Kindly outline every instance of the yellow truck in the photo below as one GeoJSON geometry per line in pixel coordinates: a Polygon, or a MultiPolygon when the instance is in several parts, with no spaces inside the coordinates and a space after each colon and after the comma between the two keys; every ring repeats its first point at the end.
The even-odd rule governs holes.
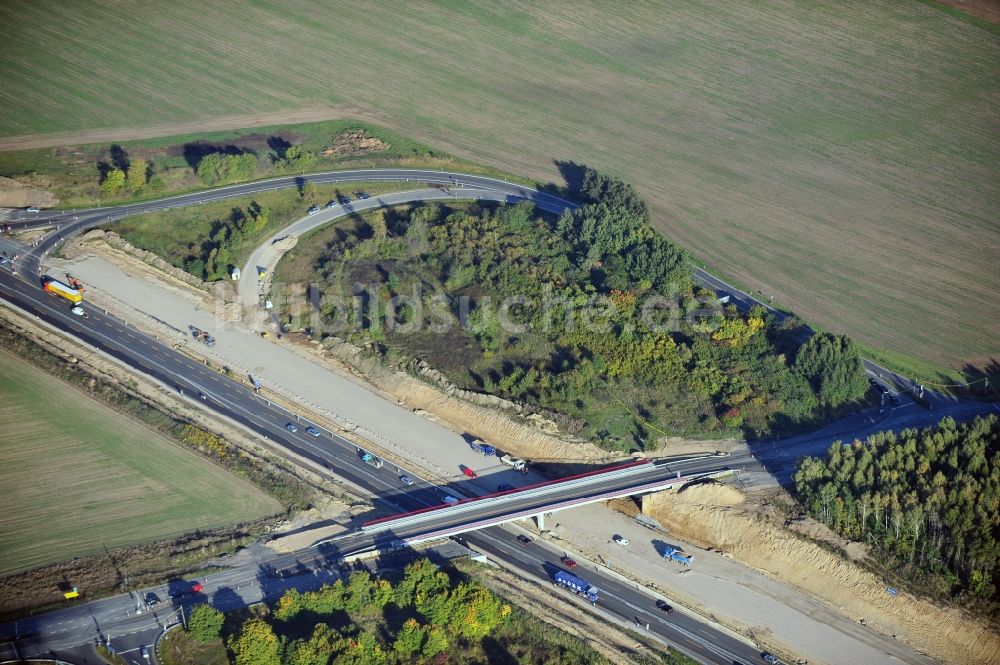
{"type": "Polygon", "coordinates": [[[55,294],[68,300],[75,305],[79,305],[83,299],[82,292],[52,278],[46,278],[43,284],[43,289],[47,292],[55,294]]]}

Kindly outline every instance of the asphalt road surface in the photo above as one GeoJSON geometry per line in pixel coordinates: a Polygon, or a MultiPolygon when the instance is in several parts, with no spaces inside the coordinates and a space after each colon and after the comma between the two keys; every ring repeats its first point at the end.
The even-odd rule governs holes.
{"type": "MultiPolygon", "coordinates": [[[[385,505],[398,512],[441,503],[446,493],[461,496],[459,488],[439,488],[422,481],[409,488],[400,482],[397,468],[388,464],[377,470],[360,461],[356,445],[322,429],[318,438],[304,432],[308,423],[257,396],[249,387],[211,371],[200,364],[128,326],[126,322],[92,308],[86,318],[73,315],[62,299],[0,270],[0,295],[26,312],[60,328],[136,369],[170,386],[180,386],[189,395],[206,394],[205,405],[303,457],[335,470],[338,477],[368,490],[385,505]],[[285,427],[292,421],[299,430],[292,434],[285,427]]],[[[123,656],[141,658],[137,650],[163,623],[159,612],[136,614],[134,597],[127,596],[81,605],[83,615],[95,617],[89,622],[65,618],[64,610],[0,628],[0,642],[22,634],[32,636],[16,642],[21,654],[40,655],[62,649],[81,657],[74,649],[89,648],[95,638],[112,633],[112,646],[132,649],[123,656]],[[121,634],[123,643],[113,638],[121,634]]],[[[319,548],[323,557],[338,557],[365,550],[408,534],[385,533],[376,535],[354,534],[336,539],[319,548]]],[[[240,587],[256,580],[260,570],[256,567],[227,573],[223,583],[210,576],[208,583],[230,587],[235,580],[240,587]]],[[[714,634],[722,641],[728,636],[704,622],[698,634],[714,634]]],[[[719,468],[719,460],[710,458],[702,463],[713,469],[719,468]]],[[[541,510],[544,506],[526,499],[533,509],[541,510]]],[[[685,473],[695,468],[694,461],[687,463],[685,473]]],[[[241,602],[228,595],[225,603],[241,602]]],[[[685,637],[678,633],[671,636],[679,642],[685,637]]],[[[268,594],[279,587],[264,586],[268,594]]],[[[706,662],[732,662],[709,658],[706,662]]],[[[711,651],[711,641],[701,646],[711,651]]],[[[458,520],[472,519],[463,513],[458,520]]],[[[292,558],[310,557],[308,552],[292,558]]],[[[534,570],[544,563],[536,560],[534,570]]],[[[281,567],[282,559],[271,565],[281,567]]]]}
{"type": "MultiPolygon", "coordinates": [[[[478,176],[407,170],[345,172],[286,178],[173,197],[161,201],[72,213],[19,213],[11,223],[16,228],[55,226],[59,228],[18,260],[19,276],[10,273],[10,264],[0,266],[0,296],[25,311],[57,327],[139,371],[192,396],[204,393],[206,406],[300,456],[327,467],[348,482],[371,490],[378,501],[396,511],[440,503],[445,493],[454,494],[455,488],[438,488],[423,482],[405,488],[397,477],[405,471],[388,465],[378,470],[360,462],[356,445],[322,429],[319,437],[308,436],[304,430],[310,423],[267,402],[241,383],[219,375],[112,316],[90,307],[86,318],[72,315],[66,301],[40,290],[38,276],[44,255],[67,237],[106,222],[142,212],[189,205],[296,185],[298,181],[319,183],[382,180],[410,180],[446,188],[471,188],[505,200],[527,199],[554,213],[574,205],[533,189],[478,176]],[[289,421],[298,425],[296,434],[285,429],[289,421]]],[[[167,620],[161,610],[150,612],[143,608],[144,589],[139,596],[117,596],[0,627],[0,642],[9,646],[15,636],[22,655],[52,651],[77,653],[110,632],[113,646],[133,662],[141,662],[138,647],[152,640],[167,620]]],[[[706,662],[730,663],[739,659],[751,662],[760,657],[757,651],[706,623],[674,613],[666,618],[656,613],[652,598],[607,574],[587,571],[588,580],[604,591],[598,608],[646,630],[641,619],[648,618],[649,630],[706,662]]],[[[319,549],[269,561],[266,565],[278,570],[289,561],[307,570],[295,576],[262,582],[260,564],[235,568],[204,579],[212,601],[228,608],[270,597],[293,584],[300,588],[326,579],[320,569],[346,554],[371,548],[375,543],[370,534],[350,534],[319,549]]],[[[830,431],[783,441],[755,443],[755,455],[735,456],[724,461],[733,468],[761,468],[788,483],[794,459],[803,454],[818,454],[829,445],[830,431]]],[[[510,532],[493,526],[468,537],[470,542],[526,573],[549,579],[554,572],[553,554],[540,546],[516,547],[510,532]]],[[[945,414],[963,418],[997,408],[993,405],[952,402],[933,412],[896,413],[862,414],[830,427],[844,427],[843,438],[858,436],[868,428],[885,429],[887,425],[913,426],[933,422],[945,414]]],[[[673,467],[689,473],[706,466],[718,469],[719,459],[677,462],[673,467]]],[[[208,597],[194,596],[170,604],[170,612],[208,597]]],[[[719,288],[734,294],[737,290],[716,279],[719,288]]],[[[741,295],[747,305],[755,301],[748,294],[741,295]]]]}

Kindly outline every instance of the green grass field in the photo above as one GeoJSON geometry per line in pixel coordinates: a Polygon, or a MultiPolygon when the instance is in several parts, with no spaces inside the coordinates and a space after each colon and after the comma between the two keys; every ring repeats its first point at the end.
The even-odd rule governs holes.
{"type": "Polygon", "coordinates": [[[45,1],[0,4],[0,136],[169,126],[229,116],[330,107],[330,116],[367,119],[455,155],[534,178],[558,179],[557,161],[583,162],[634,182],[654,207],[657,226],[724,276],[730,276],[830,330],[943,367],[985,364],[999,355],[1000,232],[996,169],[1000,156],[999,31],[922,2],[771,0],[755,3],[661,2],[621,8],[609,3],[361,2],[338,6],[305,1],[207,5],[192,0],[125,7],[109,0],[71,4],[45,1]]]}
{"type": "Polygon", "coordinates": [[[6,353],[0,351],[0,424],[3,434],[0,450],[0,481],[6,506],[0,518],[0,575],[128,544],[168,537],[247,520],[281,511],[281,506],[256,488],[83,395],[69,386],[6,353]]]}

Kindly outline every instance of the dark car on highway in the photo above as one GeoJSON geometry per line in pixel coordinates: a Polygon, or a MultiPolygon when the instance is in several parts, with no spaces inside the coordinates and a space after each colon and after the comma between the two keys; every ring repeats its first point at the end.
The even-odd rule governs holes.
{"type": "Polygon", "coordinates": [[[572,569],[577,567],[577,562],[568,556],[564,556],[560,558],[561,563],[568,568],[572,569]]]}
{"type": "Polygon", "coordinates": [[[530,545],[533,541],[531,538],[525,535],[517,535],[517,541],[524,545],[530,545]]]}
{"type": "Polygon", "coordinates": [[[148,592],[145,597],[145,601],[146,605],[151,607],[159,604],[160,600],[158,596],[153,592],[148,592]]]}
{"type": "Polygon", "coordinates": [[[662,611],[669,613],[673,613],[673,608],[669,604],[662,600],[656,600],[656,607],[662,611]]]}

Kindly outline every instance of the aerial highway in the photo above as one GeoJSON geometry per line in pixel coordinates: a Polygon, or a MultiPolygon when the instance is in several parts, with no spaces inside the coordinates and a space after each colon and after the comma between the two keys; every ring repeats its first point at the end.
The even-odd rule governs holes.
{"type": "MultiPolygon", "coordinates": [[[[40,290],[38,280],[46,253],[70,236],[114,219],[154,210],[191,205],[311,182],[410,181],[424,185],[410,199],[469,197],[505,201],[530,200],[553,214],[574,206],[564,199],[523,186],[489,178],[431,171],[390,169],[341,172],[284,178],[171,197],[159,201],[75,212],[19,213],[9,221],[14,228],[53,227],[53,232],[20,256],[15,276],[8,265],[0,268],[0,296],[14,306],[104,352],[129,367],[193,398],[201,393],[205,399],[193,401],[248,428],[281,449],[335,472],[338,478],[370,492],[390,513],[440,505],[445,495],[466,491],[461,487],[437,487],[423,481],[404,487],[398,476],[405,471],[388,464],[377,470],[361,461],[356,444],[321,428],[318,437],[303,433],[309,422],[256,394],[248,384],[219,374],[114,316],[91,306],[86,318],[72,315],[64,302],[40,290]],[[289,423],[298,425],[295,433],[286,428],[289,423]]],[[[946,413],[965,418],[992,409],[994,405],[954,403],[939,410],[902,415],[902,410],[857,415],[814,434],[781,441],[752,442],[752,452],[721,460],[713,457],[673,461],[663,467],[667,473],[694,475],[728,467],[775,475],[780,482],[789,483],[797,456],[821,453],[835,437],[846,438],[904,423],[932,422],[946,413]]],[[[591,581],[606,591],[600,609],[641,627],[641,617],[650,617],[648,629],[705,662],[731,663],[735,660],[754,660],[758,655],[753,648],[695,617],[683,619],[691,624],[680,626],[676,613],[668,619],[656,614],[649,595],[597,569],[591,581]]],[[[442,510],[434,530],[456,532],[473,523],[483,529],[466,537],[468,543],[485,552],[504,558],[505,564],[542,579],[551,579],[555,558],[541,543],[519,547],[508,530],[490,525],[504,520],[503,515],[442,510]]],[[[277,558],[266,564],[278,570],[294,559],[295,567],[328,566],[335,559],[380,547],[393,540],[420,539],[428,533],[428,524],[421,524],[414,532],[353,532],[287,559],[277,558]]],[[[0,629],[0,640],[30,634],[33,626],[40,634],[27,640],[39,650],[53,643],[49,633],[77,646],[90,643],[101,631],[96,625],[66,624],[65,634],[54,629],[64,620],[45,616],[0,629]]],[[[153,623],[142,630],[159,630],[161,620],[147,613],[136,616],[134,596],[106,600],[110,622],[153,623]]],[[[206,578],[208,588],[239,587],[258,579],[260,563],[219,573],[236,577],[206,578]]],[[[543,502],[526,493],[514,507],[521,513],[541,512],[571,495],[548,495],[543,502]]],[[[717,287],[707,277],[699,278],[717,290],[738,291],[721,281],[717,287]]],[[[257,602],[251,596],[238,601],[229,596],[227,602],[257,602]]],[[[747,303],[758,301],[741,292],[747,303]]],[[[182,602],[205,600],[196,596],[182,602]]]]}
{"type": "MultiPolygon", "coordinates": [[[[199,403],[239,423],[280,447],[336,472],[336,477],[369,491],[381,505],[395,512],[442,504],[445,494],[464,495],[461,487],[440,488],[423,481],[404,487],[395,466],[387,464],[377,470],[361,461],[357,445],[323,429],[319,438],[303,433],[307,423],[253,392],[250,386],[218,374],[111,315],[91,307],[87,319],[72,315],[61,301],[6,271],[0,271],[0,296],[23,311],[65,331],[132,368],[190,396],[203,392],[207,399],[199,403]],[[295,434],[285,428],[291,420],[301,426],[295,434]]],[[[24,656],[33,643],[39,656],[51,649],[51,643],[77,648],[91,644],[101,631],[94,621],[71,624],[59,616],[26,620],[0,629],[0,639],[12,640],[17,635],[32,635],[26,644],[16,641],[24,656]],[[71,633],[48,632],[56,626],[71,633]]],[[[371,550],[393,540],[427,533],[422,524],[413,533],[357,532],[325,543],[311,552],[296,554],[294,560],[322,555],[325,560],[371,550]]],[[[686,640],[704,650],[703,662],[730,663],[733,657],[718,657],[718,645],[734,638],[693,616],[689,620],[697,626],[684,634],[661,622],[652,621],[665,637],[677,645],[686,640]]],[[[112,603],[111,615],[145,640],[148,636],[134,626],[152,622],[145,630],[157,630],[159,617],[147,614],[145,620],[135,616],[135,597],[125,596],[112,603]]],[[[469,541],[497,552],[515,546],[512,535],[502,530],[499,535],[469,536],[469,541]]],[[[629,622],[636,613],[631,608],[647,607],[647,612],[655,609],[649,596],[632,589],[633,599],[608,601],[608,609],[630,607],[629,622]]],[[[685,474],[695,473],[696,469],[716,470],[724,466],[716,457],[703,459],[701,468],[691,461],[685,463],[685,474]]],[[[544,512],[546,502],[558,503],[560,495],[549,495],[541,502],[524,498],[528,512],[544,512]]],[[[553,559],[551,555],[543,560],[535,559],[529,572],[536,576],[544,576],[553,559]]],[[[249,582],[258,576],[257,566],[239,573],[249,582]]],[[[612,577],[598,583],[596,570],[594,584],[604,584],[611,590],[619,583],[612,577]]],[[[460,525],[475,518],[459,511],[455,518],[460,525]]],[[[123,629],[113,621],[104,625],[105,632],[123,629]]],[[[744,657],[754,649],[743,643],[744,657]]],[[[281,560],[270,564],[280,569],[281,560]]],[[[665,476],[677,471],[665,469],[665,476]]],[[[492,534],[495,527],[485,530],[492,534]]]]}
{"type": "MultiPolygon", "coordinates": [[[[411,200],[456,198],[456,190],[468,190],[469,197],[503,202],[530,201],[543,210],[555,214],[577,208],[577,203],[532,187],[485,176],[423,169],[373,169],[326,172],[276,178],[172,196],[152,201],[80,210],[32,212],[21,210],[12,212],[7,224],[13,230],[36,228],[55,228],[35,246],[26,249],[19,261],[21,274],[28,278],[39,275],[45,255],[73,235],[108,222],[143,213],[195,205],[285,188],[300,187],[305,183],[325,184],[387,181],[392,182],[407,182],[442,190],[438,196],[429,196],[417,188],[411,200]]],[[[781,320],[786,315],[778,310],[697,266],[692,272],[695,282],[728,296],[744,312],[757,304],[781,320]]],[[[916,387],[916,382],[865,358],[865,367],[873,375],[880,377],[892,389],[906,390],[916,387]]],[[[397,197],[388,202],[369,201],[349,203],[341,212],[349,213],[381,205],[396,204],[406,199],[397,197]]],[[[930,405],[955,402],[953,397],[927,390],[924,395],[930,405]]],[[[803,336],[811,334],[809,327],[803,327],[803,336]]],[[[333,214],[327,221],[341,216],[333,214]]]]}

